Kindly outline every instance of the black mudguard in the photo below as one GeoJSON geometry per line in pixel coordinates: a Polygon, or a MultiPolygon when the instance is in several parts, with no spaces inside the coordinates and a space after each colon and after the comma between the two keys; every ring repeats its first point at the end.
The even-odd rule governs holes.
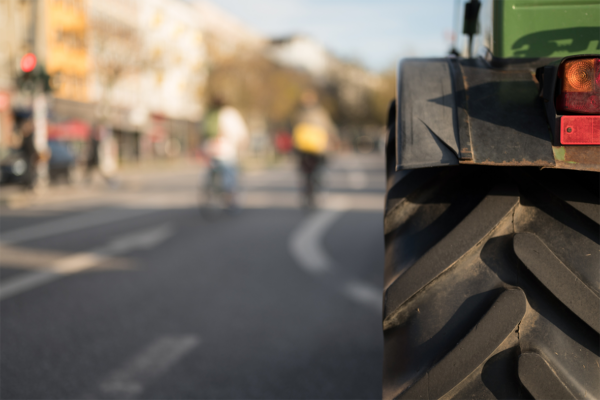
{"type": "Polygon", "coordinates": [[[547,64],[550,60],[522,61],[495,67],[483,59],[446,59],[405,59],[399,65],[396,108],[396,170],[460,164],[470,164],[512,166],[536,166],[546,168],[559,168],[600,171],[600,146],[553,146],[552,130],[547,119],[544,104],[535,75],[536,68],[547,64]]]}
{"type": "Polygon", "coordinates": [[[449,62],[445,59],[406,60],[401,63],[398,74],[397,109],[397,169],[406,169],[459,164],[458,157],[459,139],[456,118],[455,99],[449,62]]]}

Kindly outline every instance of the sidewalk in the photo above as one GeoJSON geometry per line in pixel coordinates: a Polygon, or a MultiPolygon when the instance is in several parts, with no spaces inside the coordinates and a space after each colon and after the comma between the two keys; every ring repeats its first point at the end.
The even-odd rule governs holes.
{"type": "MultiPolygon", "coordinates": [[[[131,203],[141,196],[144,203],[153,200],[164,203],[169,195],[169,191],[154,190],[159,183],[183,179],[190,188],[191,192],[195,193],[195,185],[199,184],[201,178],[206,167],[201,161],[189,158],[184,158],[173,160],[154,160],[122,165],[114,176],[115,186],[111,185],[95,173],[90,184],[84,182],[82,166],[73,171],[71,184],[61,184],[42,187],[37,187],[34,191],[24,190],[20,185],[6,185],[0,186],[0,211],[34,208],[39,207],[47,208],[84,207],[117,203],[121,201],[131,203]],[[153,191],[153,199],[144,198],[143,191],[153,191]]],[[[241,163],[242,175],[251,175],[260,171],[272,168],[291,167],[295,160],[290,157],[277,160],[244,159],[241,163]]]]}
{"type": "Polygon", "coordinates": [[[43,205],[59,204],[65,202],[92,202],[108,195],[133,191],[144,183],[151,182],[161,176],[176,173],[183,173],[200,174],[204,167],[200,164],[190,159],[179,159],[177,160],[146,162],[122,166],[114,176],[114,186],[105,181],[96,173],[89,184],[84,182],[82,170],[74,171],[72,183],[37,187],[33,190],[25,190],[21,185],[0,185],[0,210],[26,208],[43,205]]]}

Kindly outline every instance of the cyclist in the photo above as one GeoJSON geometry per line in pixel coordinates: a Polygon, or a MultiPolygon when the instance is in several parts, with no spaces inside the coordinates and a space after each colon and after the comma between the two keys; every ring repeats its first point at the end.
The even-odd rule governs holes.
{"type": "Polygon", "coordinates": [[[293,140],[294,148],[298,156],[299,164],[299,170],[302,176],[303,185],[304,205],[308,208],[314,208],[315,204],[314,197],[315,188],[319,185],[320,168],[324,165],[326,153],[337,143],[338,139],[337,129],[326,110],[319,105],[317,92],[310,90],[303,93],[301,97],[301,109],[296,118],[296,123],[293,130],[293,140]]]}
{"type": "Polygon", "coordinates": [[[204,121],[204,152],[209,159],[210,163],[207,182],[207,190],[218,186],[218,191],[222,193],[224,204],[229,209],[233,209],[237,206],[235,195],[237,188],[237,178],[239,159],[239,151],[248,138],[248,129],[242,116],[237,109],[224,103],[221,99],[215,98],[212,102],[212,106],[204,121]]]}

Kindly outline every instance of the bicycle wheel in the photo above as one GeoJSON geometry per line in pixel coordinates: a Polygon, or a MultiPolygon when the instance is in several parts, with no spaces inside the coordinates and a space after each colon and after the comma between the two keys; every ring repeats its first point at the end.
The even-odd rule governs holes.
{"type": "Polygon", "coordinates": [[[209,220],[214,220],[220,218],[221,216],[226,210],[225,194],[221,188],[221,174],[217,169],[213,169],[208,173],[207,181],[201,188],[199,195],[199,204],[200,212],[204,219],[209,220]]]}

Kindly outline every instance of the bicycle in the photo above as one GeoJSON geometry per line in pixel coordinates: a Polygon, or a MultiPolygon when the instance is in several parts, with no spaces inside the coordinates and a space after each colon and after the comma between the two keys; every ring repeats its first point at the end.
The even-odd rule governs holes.
{"type": "Polygon", "coordinates": [[[324,164],[325,158],[321,155],[300,152],[299,156],[300,158],[300,169],[302,173],[303,184],[302,189],[303,194],[304,206],[309,209],[313,209],[316,207],[315,198],[315,192],[320,186],[321,170],[324,164]]]}
{"type": "Polygon", "coordinates": [[[206,180],[202,186],[200,192],[199,207],[201,215],[207,220],[214,220],[220,218],[225,212],[231,212],[234,208],[235,170],[230,166],[226,165],[218,160],[212,159],[207,173],[206,180]]]}

